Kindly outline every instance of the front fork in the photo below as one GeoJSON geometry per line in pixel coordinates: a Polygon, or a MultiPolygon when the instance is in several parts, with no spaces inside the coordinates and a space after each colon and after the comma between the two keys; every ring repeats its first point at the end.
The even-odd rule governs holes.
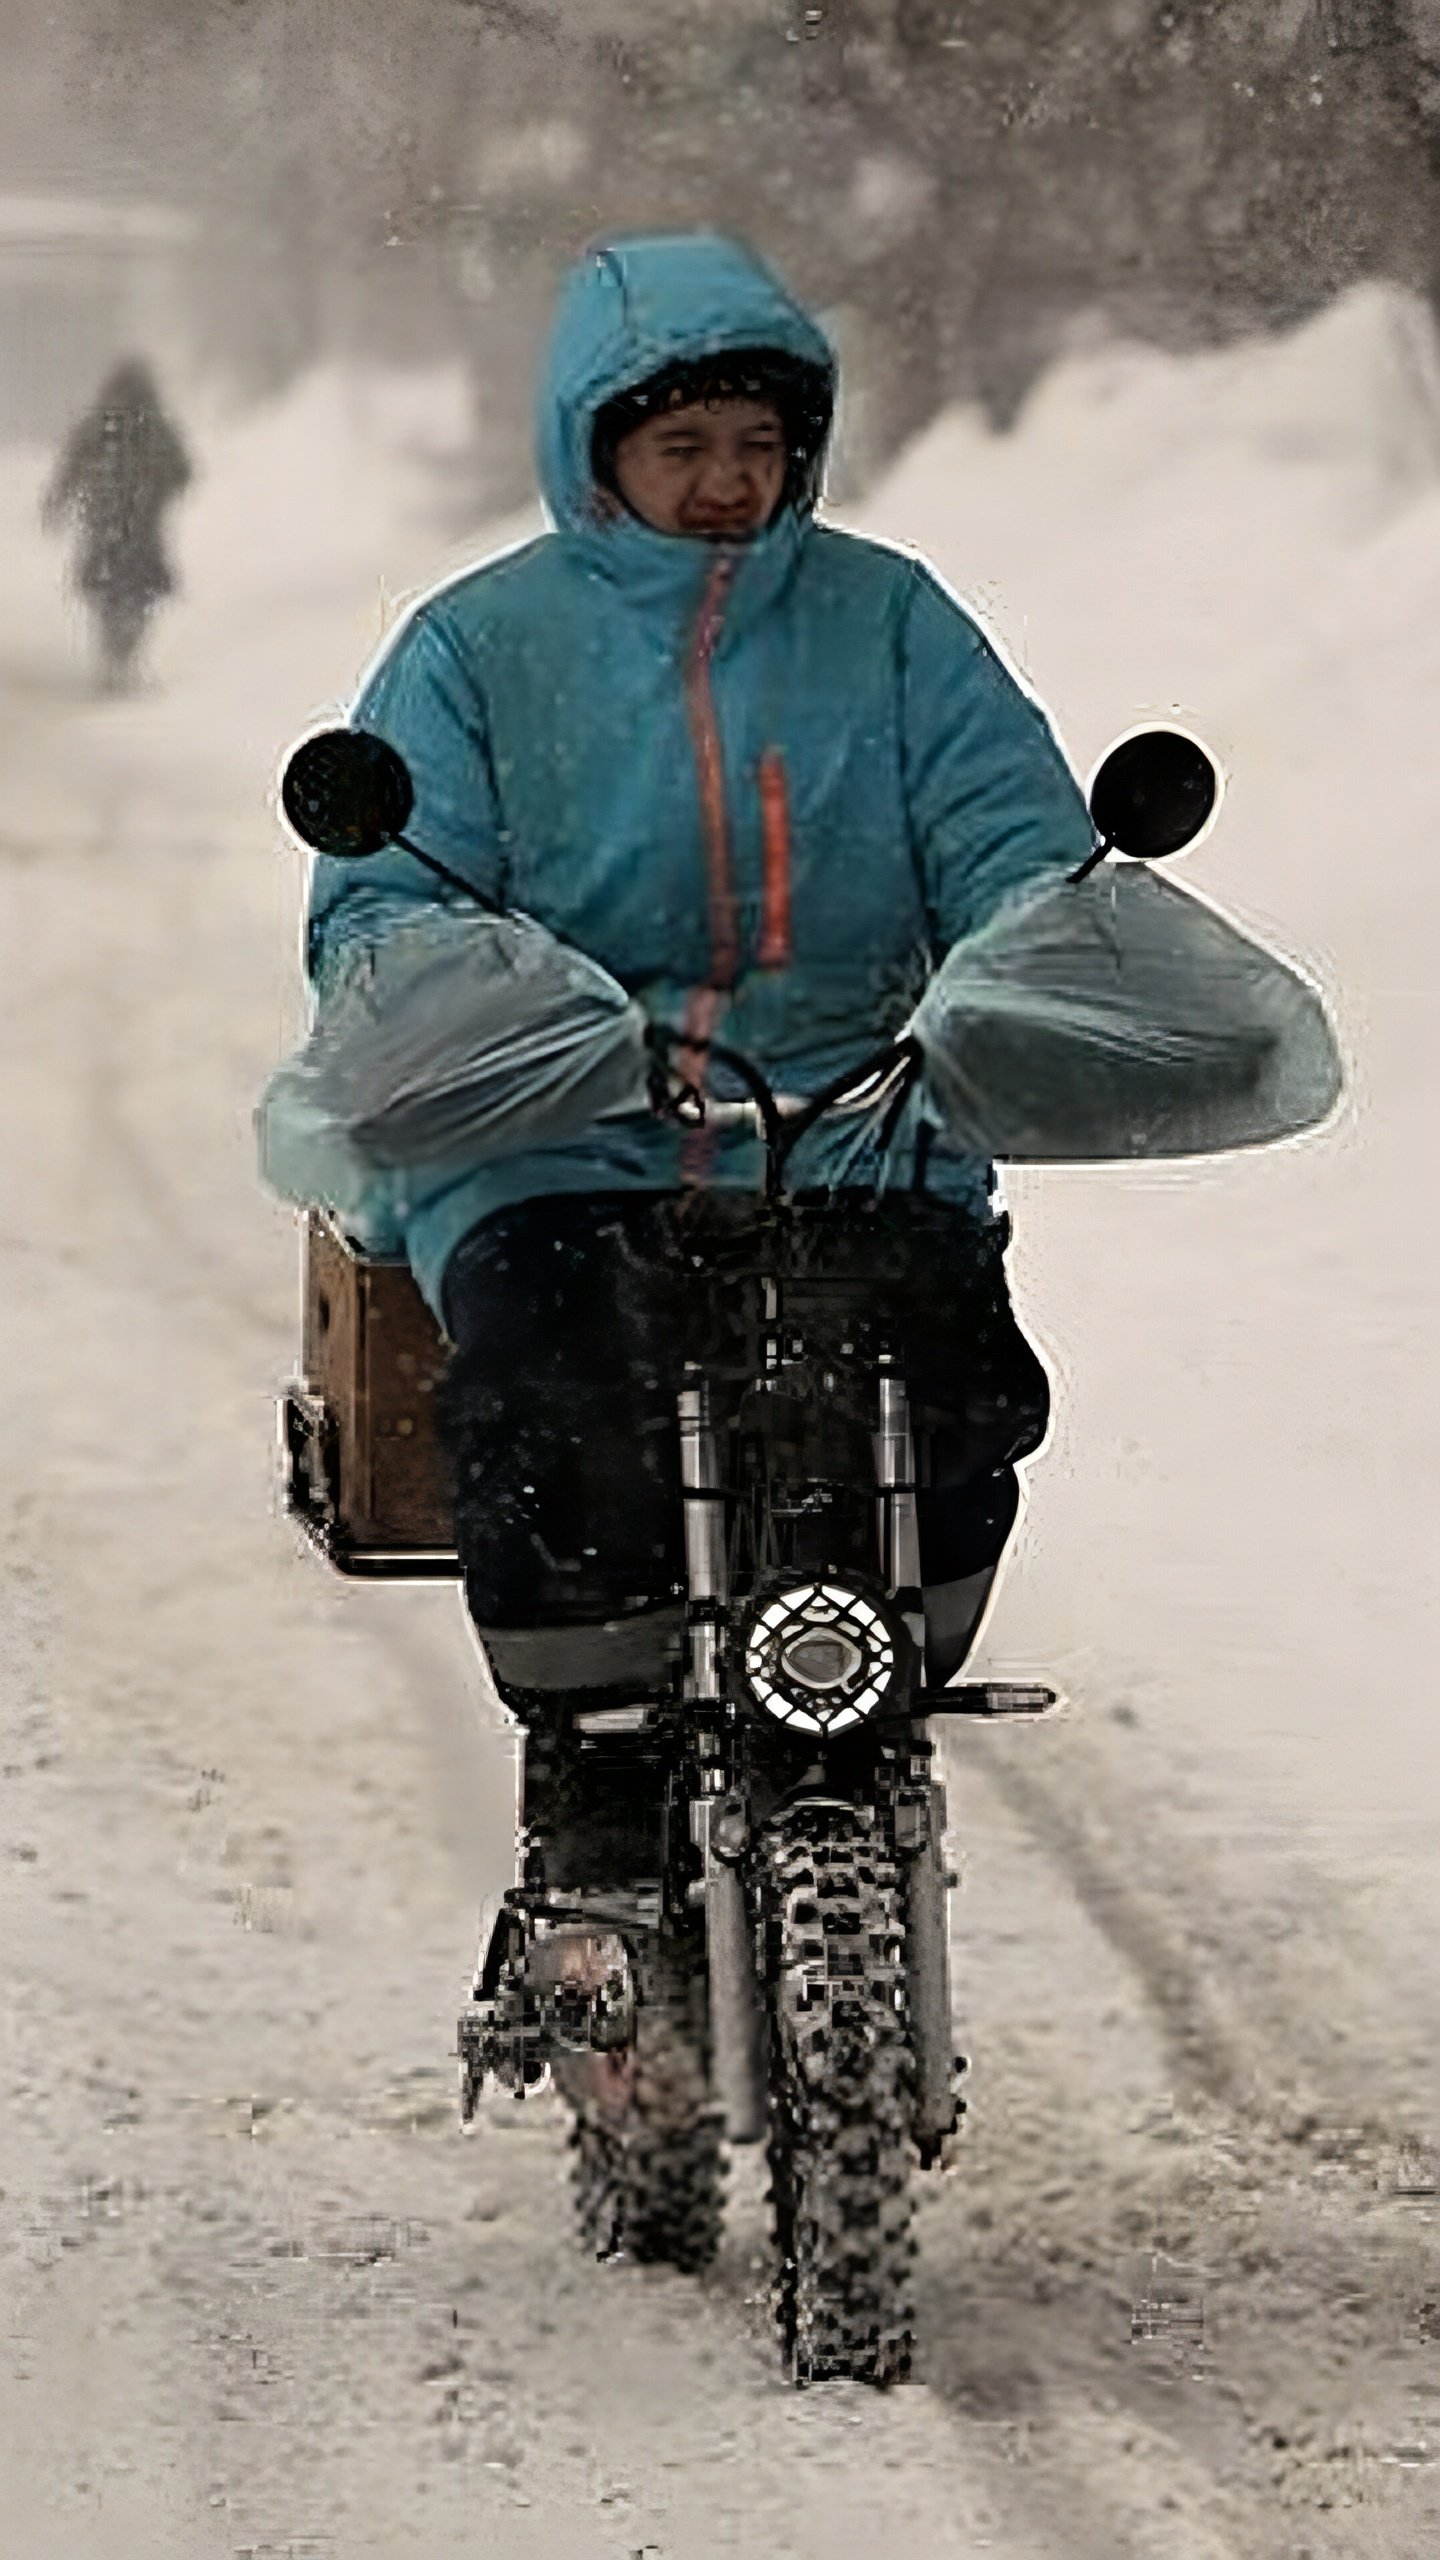
{"type": "MultiPolygon", "coordinates": [[[[959,2119],[952,2034],[948,1899],[951,1879],[945,1845],[946,1804],[943,1786],[929,1777],[932,1747],[927,1724],[917,1724],[916,1784],[899,1810],[897,1845],[905,1884],[907,1994],[916,2077],[913,2128],[922,2159],[933,2159],[959,2119]]],[[[876,1443],[881,1559],[885,1581],[910,1630],[915,1649],[918,1690],[924,1687],[925,1630],[913,1430],[905,1381],[889,1357],[882,1355],[879,1378],[879,1426],[876,1443]]]]}
{"type": "MultiPolygon", "coordinates": [[[[691,1807],[692,1836],[703,1862],[712,2081],[731,2142],[754,2142],[764,2134],[767,2112],[763,2042],[755,1973],[755,1944],[741,1867],[748,1840],[744,1808],[726,1796],[724,1642],[728,1570],[723,1482],[706,1381],[693,1370],[678,1401],[691,1640],[686,1692],[695,1719],[701,1788],[691,1807]]],[[[951,2020],[944,1788],[929,1778],[929,1742],[923,1724],[916,1738],[923,1742],[895,1828],[905,1887],[907,1991],[916,2074],[913,2132],[923,2160],[933,2158],[958,2119],[951,2020]]],[[[923,1687],[924,1632],[913,1441],[904,1380],[887,1360],[880,1372],[880,1423],[876,1447],[882,1573],[911,1630],[916,1649],[916,1686],[923,1687]]]]}
{"type": "Polygon", "coordinates": [[[692,1839],[701,1856],[706,1933],[711,2080],[731,2143],[751,2143],[763,2138],[767,2117],[765,2066],[751,1924],[741,1865],[748,1839],[742,1808],[726,1795],[723,1645],[728,1582],[725,1496],[707,1383],[693,1370],[678,1399],[689,1607],[689,1658],[685,1685],[700,1763],[700,1791],[691,1804],[692,1839]]]}

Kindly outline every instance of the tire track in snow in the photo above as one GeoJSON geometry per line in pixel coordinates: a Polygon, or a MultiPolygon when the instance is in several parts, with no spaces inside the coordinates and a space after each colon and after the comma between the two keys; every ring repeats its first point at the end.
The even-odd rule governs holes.
{"type": "MultiPolygon", "coordinates": [[[[1125,1964],[1157,2027],[1180,2089],[1186,2097],[1208,2099],[1234,2113],[1284,2121],[1286,2105],[1271,2088],[1254,2044],[1233,2014],[1226,2015],[1198,1956],[1182,1939],[1183,1907],[1136,1883],[1133,1856],[1118,1845],[1103,1808],[1104,1782],[1091,1754],[1080,1784],[1073,1766],[1060,1769],[1052,1780],[1005,1749],[986,1748],[986,1737],[978,1736],[987,1783],[1020,1820],[1031,1838],[1063,1876],[1082,1910],[1125,1964]]],[[[1156,1866],[1175,1874],[1175,1861],[1147,1827],[1156,1866]]]]}
{"type": "Polygon", "coordinates": [[[1000,1741],[978,1733],[970,1739],[982,1762],[985,1778],[1065,1881],[1075,1901],[1127,1968],[1163,2041],[1182,2103],[1210,2107],[1249,2135],[1261,2133],[1285,2150],[1332,2166],[1352,2151],[1382,2151],[1397,2161],[1413,2154],[1415,2134],[1379,2113],[1336,2108],[1297,2061],[1280,2050],[1274,2020],[1251,2020],[1236,1992],[1219,1987],[1217,1961],[1229,1962],[1228,1983],[1243,1982],[1247,1948],[1220,1943],[1220,1913],[1203,1877],[1192,1872],[1175,1835],[1160,1830],[1152,1801],[1121,1811],[1114,1781],[1096,1750],[1074,1745],[1053,1772],[1022,1761],[1000,1741]],[[1137,1849],[1122,1845],[1145,1839],[1146,1882],[1139,1879],[1137,1849]],[[1172,1880],[1162,1889],[1147,1880],[1152,1873],[1172,1880]]]}

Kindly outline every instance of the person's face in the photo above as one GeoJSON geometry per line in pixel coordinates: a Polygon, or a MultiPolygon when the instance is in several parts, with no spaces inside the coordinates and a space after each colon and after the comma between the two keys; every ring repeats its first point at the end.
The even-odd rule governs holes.
{"type": "Polygon", "coordinates": [[[782,418],[773,403],[764,400],[728,399],[720,402],[691,404],[645,421],[622,438],[615,453],[615,481],[625,502],[647,525],[664,534],[743,541],[767,525],[781,500],[788,465],[782,418]]]}

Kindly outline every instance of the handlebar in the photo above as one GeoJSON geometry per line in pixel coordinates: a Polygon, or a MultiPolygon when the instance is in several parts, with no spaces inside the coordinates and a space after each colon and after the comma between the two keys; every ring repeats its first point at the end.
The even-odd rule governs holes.
{"type": "Polygon", "coordinates": [[[757,1065],[726,1044],[651,1024],[645,1037],[657,1060],[655,1102],[668,1115],[695,1127],[720,1123],[732,1113],[755,1111],[766,1154],[765,1197],[773,1201],[782,1195],[785,1166],[799,1140],[829,1112],[844,1107],[859,1109],[878,1104],[893,1081],[894,1088],[878,1140],[882,1151],[890,1143],[922,1065],[921,1045],[911,1034],[888,1042],[861,1065],[845,1070],[808,1097],[779,1096],[757,1065]],[[718,1103],[695,1084],[685,1083],[677,1095],[670,1095],[664,1079],[676,1051],[702,1056],[729,1069],[748,1088],[749,1102],[718,1103]]]}

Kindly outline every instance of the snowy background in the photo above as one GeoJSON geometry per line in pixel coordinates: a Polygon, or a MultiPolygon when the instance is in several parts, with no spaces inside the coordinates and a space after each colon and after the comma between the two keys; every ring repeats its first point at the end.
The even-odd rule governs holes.
{"type": "Polygon", "coordinates": [[[274,821],[274,777],[288,741],[336,706],[408,597],[533,519],[457,531],[445,490],[475,433],[464,368],[314,365],[246,411],[194,380],[183,413],[203,474],[176,522],[184,598],[159,626],[149,689],[103,703],[35,514],[49,443],[0,446],[3,1047],[3,1817],[6,2336],[0,2432],[18,2539],[38,2560],[245,2553],[761,2554],[818,2560],[878,2549],[1163,2560],[1425,2553],[1437,2539],[1436,1938],[1434,1150],[1440,793],[1440,362],[1428,303],[1404,286],[1367,282],[1279,333],[1170,354],[1097,328],[1039,377],[1007,435],[961,402],[906,443],[846,521],[923,551],[979,610],[1048,703],[1081,771],[1136,720],[1177,714],[1224,763],[1226,804],[1188,876],[1317,977],[1339,1019],[1352,1083],[1339,1123],[1302,1144],[1231,1164],[1012,1176],[1017,1296],[1057,1378],[1057,1417],[986,1643],[994,1668],[1059,1679],[1071,1712],[1049,1729],[957,1742],[949,1782],[966,1881],[957,1906],[957,1996],[975,2084],[963,2163],[924,2203],[924,2380],[888,2403],[777,2392],[756,2300],[759,2188],[745,2163],[727,2258],[708,2285],[586,2266],[564,2234],[562,2129],[544,2104],[454,2135],[447,2049],[480,1894],[499,1881],[508,1841],[507,1750],[451,1593],[332,1584],[277,1512],[271,1403],[296,1354],[296,1234],[255,1185],[249,1113],[265,1073],[299,1028],[300,861],[274,821]],[[1206,2305],[1202,2368],[1131,2341],[1158,2255],[1206,2305]]]}

